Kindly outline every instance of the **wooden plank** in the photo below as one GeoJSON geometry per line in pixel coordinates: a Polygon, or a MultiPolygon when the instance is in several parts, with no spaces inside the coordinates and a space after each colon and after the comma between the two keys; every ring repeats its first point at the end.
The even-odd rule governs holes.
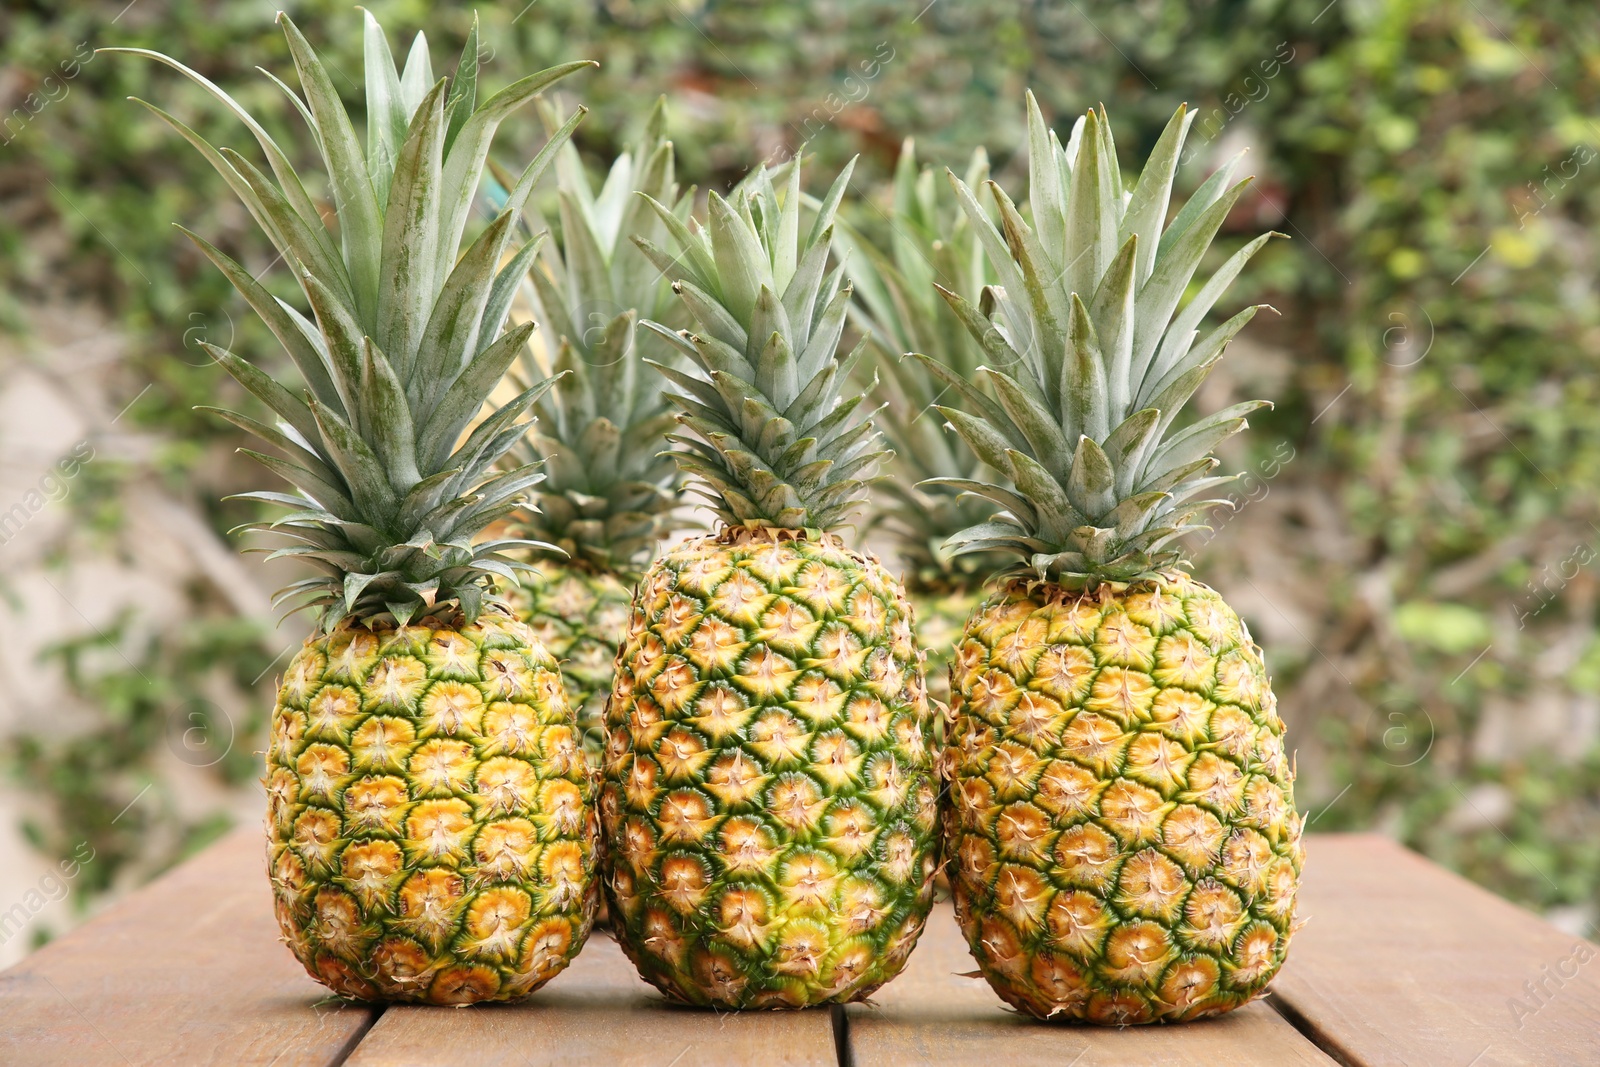
{"type": "Polygon", "coordinates": [[[854,1067],[879,1067],[892,1064],[957,1065],[994,1064],[1006,1067],[1109,1067],[1113,1065],[1180,1067],[1230,1067],[1310,1065],[1329,1067],[1334,1063],[1265,1004],[1258,1001],[1219,1018],[1172,1026],[1139,1026],[1117,1029],[1042,1022],[1009,1011],[981,978],[960,977],[976,968],[948,903],[938,905],[904,973],[875,994],[871,1003],[847,1007],[847,1039],[854,1067]]]}
{"type": "Polygon", "coordinates": [[[250,826],[237,832],[0,975],[0,1062],[10,1067],[98,1064],[332,1065],[340,1063],[373,1022],[377,1011],[332,999],[280,943],[265,866],[262,829],[250,826]]]}
{"type": "Polygon", "coordinates": [[[1278,1008],[1342,1062],[1367,1067],[1430,1064],[1465,1067],[1600,1063],[1600,948],[1568,934],[1378,835],[1315,835],[1308,839],[1308,861],[1298,911],[1309,922],[1297,936],[1276,987],[1278,1008]]]}
{"type": "Polygon", "coordinates": [[[349,1060],[349,1067],[435,1067],[505,1062],[525,1067],[598,1064],[607,1067],[745,1067],[756,1064],[790,1067],[831,1067],[836,1061],[832,1021],[828,1010],[720,1012],[671,1006],[640,978],[616,944],[604,931],[596,931],[572,966],[526,1000],[510,1005],[482,1005],[467,1009],[419,1006],[389,1007],[349,1060]]]}

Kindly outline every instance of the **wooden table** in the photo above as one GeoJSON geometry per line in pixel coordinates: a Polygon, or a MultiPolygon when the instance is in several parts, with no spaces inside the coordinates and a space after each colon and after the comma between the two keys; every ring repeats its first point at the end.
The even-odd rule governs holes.
{"type": "Polygon", "coordinates": [[[245,828],[0,976],[0,1063],[8,1067],[103,1064],[334,1065],[546,1064],[663,1067],[700,1065],[923,1064],[1076,1067],[1099,1065],[1405,1065],[1421,1067],[1600,1064],[1600,951],[1375,835],[1313,836],[1300,913],[1309,919],[1270,998],[1217,1020],[1181,1026],[1112,1030],[1042,1024],[1007,1013],[982,981],[958,976],[974,968],[946,905],[935,914],[905,973],[867,1004],[795,1013],[718,1013],[669,1007],[638,978],[610,938],[597,933],[573,967],[524,1004],[466,1009],[357,1006],[326,996],[277,941],[257,830],[245,828]]]}

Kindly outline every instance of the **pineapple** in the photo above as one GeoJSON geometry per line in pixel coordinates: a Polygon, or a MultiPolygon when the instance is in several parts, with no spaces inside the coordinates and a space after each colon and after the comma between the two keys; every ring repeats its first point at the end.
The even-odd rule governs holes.
{"type": "Polygon", "coordinates": [[[273,711],[265,774],[269,873],[283,938],[310,974],[340,995],[367,1000],[460,1004],[524,996],[564,968],[584,944],[598,900],[596,814],[593,784],[554,658],[494,594],[494,578],[515,579],[510,539],[473,544],[475,534],[518,507],[541,475],[528,467],[496,472],[493,465],[527,429],[519,420],[549,384],[528,390],[475,421],[533,326],[502,330],[512,295],[536,248],[532,242],[497,271],[512,236],[512,216],[571,129],[563,129],[525,171],[506,210],[458,258],[458,248],[490,140],[503,117],[544,87],[587,64],[574,62],[532,75],[478,104],[475,26],[453,80],[434,80],[422,35],[397,72],[381,29],[368,14],[365,25],[367,147],[364,153],[325,69],[292,21],[280,15],[304,97],[280,83],[310,127],[324,163],[336,220],[329,227],[271,135],[220,89],[168,56],[127,49],[179,69],[242,119],[259,141],[275,177],[228,149],[216,150],[168,114],[151,107],[211,161],[248,207],[293,270],[312,315],[272,298],[242,265],[190,234],[287,348],[305,388],[298,391],[227,351],[207,345],[209,353],[277,417],[271,426],[238,413],[218,413],[274,446],[279,456],[251,453],[297,491],[245,493],[245,498],[292,509],[276,522],[250,527],[287,533],[296,544],[273,554],[300,558],[320,572],[280,592],[279,602],[318,609],[318,625],[288,667],[273,711]]]}
{"type": "MultiPolygon", "coordinates": [[[[959,531],[988,520],[996,510],[992,502],[932,481],[938,478],[976,479],[993,474],[970,451],[944,434],[934,406],[948,390],[918,360],[901,358],[906,352],[924,353],[957,374],[969,377],[983,362],[983,349],[934,290],[935,280],[974,304],[993,277],[971,227],[948,195],[941,198],[933,167],[918,168],[913,140],[905,140],[894,175],[889,223],[889,257],[849,231],[843,239],[861,298],[853,313],[890,376],[879,394],[884,403],[877,417],[895,451],[893,477],[882,483],[883,496],[871,523],[894,539],[916,615],[918,643],[928,657],[927,675],[930,697],[948,701],[948,658],[965,621],[981,600],[983,583],[999,559],[978,553],[952,557],[940,547],[959,531]]],[[[964,178],[969,187],[982,184],[990,170],[982,147],[972,155],[964,178]]]]}
{"type": "MultiPolygon", "coordinates": [[[[673,416],[656,374],[642,365],[643,358],[670,359],[670,348],[654,334],[635,331],[640,314],[659,319],[671,317],[677,303],[661,273],[627,237],[636,234],[664,242],[666,231],[638,191],[673,207],[675,214],[686,218],[692,193],[677,194],[672,144],[666,138],[665,101],[659,100],[639,144],[616,159],[597,197],[593,194],[575,149],[568,142],[556,157],[561,242],[547,244],[529,274],[528,290],[539,326],[542,363],[525,356],[522,377],[536,381],[553,374],[564,375],[554,390],[535,403],[536,430],[512,452],[512,463],[543,461],[548,477],[536,492],[537,508],[515,516],[518,532],[561,549],[534,555],[536,568],[511,589],[512,605],[563,664],[563,672],[588,750],[597,767],[604,747],[603,705],[611,689],[613,660],[628,619],[633,586],[671,526],[669,512],[677,505],[678,467],[660,448],[673,416]]],[[[560,128],[553,109],[541,111],[550,131],[560,128]]],[[[545,230],[542,218],[530,218],[534,232],[545,230]]]]}
{"type": "Polygon", "coordinates": [[[708,225],[692,232],[663,205],[655,209],[682,249],[676,260],[645,239],[639,245],[669,278],[698,325],[693,333],[645,323],[682,353],[685,369],[664,368],[686,428],[679,460],[724,524],[717,532],[677,546],[650,567],[635,595],[607,715],[609,733],[600,811],[608,835],[607,890],[613,931],[643,977],[678,1002],[733,1008],[790,1008],[860,999],[901,971],[929,913],[937,848],[937,790],[923,670],[903,589],[879,562],[847,545],[834,531],[861,502],[866,478],[885,457],[871,422],[856,416],[864,395],[840,396],[861,346],[842,359],[838,352],[850,297],[839,269],[827,272],[835,213],[850,173],[845,169],[802,234],[798,161],[793,163],[781,199],[767,170],[758,171],[729,201],[711,194],[708,225]]]}
{"type": "Polygon", "coordinates": [[[951,181],[1001,280],[978,307],[948,291],[944,297],[985,347],[984,391],[924,358],[957,400],[939,408],[971,450],[1016,487],[976,480],[942,481],[995,502],[997,516],[956,536],[952,548],[1007,553],[999,587],[968,621],[954,654],[946,841],[958,918],[982,973],[1005,1001],[1033,1015],[1115,1024],[1184,1020],[1229,1011],[1259,995],[1286,958],[1303,855],[1280,719],[1259,650],[1240,619],[1216,593],[1185,573],[1176,542],[1216,500],[1197,498],[1228,479],[1212,476],[1214,446],[1243,428],[1254,401],[1181,425],[1176,416],[1255,307],[1201,335],[1202,319],[1270,233],[1248,242],[1183,302],[1196,266],[1247,183],[1229,186],[1232,164],[1212,176],[1164,228],[1174,170],[1192,114],[1180,108],[1160,138],[1137,183],[1124,187],[1104,114],[1087,113],[1063,148],[1028,97],[1031,228],[992,183],[1002,226],[993,226],[966,182],[951,181]]]}

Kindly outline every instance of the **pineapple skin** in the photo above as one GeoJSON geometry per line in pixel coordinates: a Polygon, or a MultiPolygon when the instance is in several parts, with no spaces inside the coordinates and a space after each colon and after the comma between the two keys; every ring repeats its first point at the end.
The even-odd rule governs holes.
{"type": "Polygon", "coordinates": [[[517,999],[542,985],[572,962],[588,936],[599,899],[596,789],[554,659],[522,622],[491,606],[473,624],[429,618],[405,627],[372,628],[350,621],[303,644],[280,685],[266,761],[268,865],[279,923],[289,948],[313,977],[341,995],[361,1000],[455,1005],[517,999]]]}
{"type": "Polygon", "coordinates": [[[1243,623],[1213,590],[1178,571],[1131,584],[1105,583],[1085,596],[1048,584],[1009,583],[970,618],[954,658],[951,742],[943,758],[951,780],[945,834],[958,921],[986,979],[1006,1003],[1038,1017],[1120,1025],[1184,1020],[1227,1012],[1257,997],[1283,964],[1292,932],[1303,851],[1281,721],[1260,654],[1243,623]]]}
{"type": "Polygon", "coordinates": [[[537,574],[523,573],[521,582],[508,590],[508,604],[559,662],[568,698],[576,713],[584,748],[597,771],[605,748],[604,708],[612,688],[615,659],[629,620],[633,588],[615,573],[564,566],[551,560],[539,560],[537,574]]]}
{"type": "Polygon", "coordinates": [[[938,786],[921,657],[912,638],[909,606],[898,583],[876,560],[847,550],[830,535],[817,539],[736,528],[682,545],[656,562],[639,585],[608,711],[609,740],[600,808],[609,844],[607,888],[613,933],[643,977],[674,1001],[727,1008],[795,1008],[861,999],[901,971],[930,913],[938,847],[938,786]]]}

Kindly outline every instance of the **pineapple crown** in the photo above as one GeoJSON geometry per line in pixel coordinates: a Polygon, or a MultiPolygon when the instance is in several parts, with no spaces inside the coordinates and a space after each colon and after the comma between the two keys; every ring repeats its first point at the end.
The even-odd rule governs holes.
{"type": "Polygon", "coordinates": [[[171,115],[139,100],[193,145],[226,180],[293,270],[311,315],[273,297],[245,268],[197,235],[184,231],[231,281],[288,351],[305,389],[296,392],[232,353],[207,344],[207,352],[277,417],[271,426],[239,413],[210,409],[273,446],[278,456],[245,450],[297,491],[242,493],[241,498],[289,508],[289,515],[243,528],[279,532],[295,542],[268,557],[297,556],[323,572],[280,590],[275,603],[320,609],[321,626],[391,615],[398,623],[452,603],[473,620],[495,575],[514,580],[513,539],[472,543],[482,528],[515,510],[541,475],[527,465],[501,472],[493,466],[527,430],[520,420],[551,382],[524,391],[469,428],[533,328],[530,324],[502,332],[513,295],[538,247],[532,241],[500,266],[510,251],[514,215],[575,125],[575,115],[526,168],[501,213],[458,258],[469,211],[493,135],[504,118],[547,86],[590,63],[569,63],[532,75],[479,102],[477,28],[474,22],[454,78],[434,80],[425,37],[418,34],[402,72],[397,70],[380,25],[367,13],[364,28],[367,145],[365,151],[323,65],[293,22],[280,14],[302,93],[273,77],[309,127],[326,172],[335,218],[324,220],[281,146],[225,91],[170,57],[140,49],[116,49],[163,62],[195,81],[246,124],[268,159],[272,178],[235,151],[215,148],[171,115]]]}
{"type": "MultiPolygon", "coordinates": [[[[994,473],[966,447],[946,433],[933,405],[948,391],[918,360],[901,358],[904,353],[922,352],[960,376],[971,378],[984,361],[984,350],[937,292],[935,281],[974,303],[994,277],[973,230],[948,188],[931,166],[918,166],[914,143],[909,137],[903,144],[894,172],[886,254],[846,223],[839,243],[848,250],[857,297],[851,313],[889,373],[878,395],[882,403],[877,419],[895,453],[896,478],[884,479],[871,522],[895,540],[912,586],[931,589],[974,588],[1000,564],[993,554],[976,553],[954,556],[941,548],[947,538],[993,517],[993,502],[931,481],[936,478],[983,479],[994,473]]],[[[964,181],[974,187],[989,177],[989,159],[980,146],[970,157],[964,181]]]]}
{"type": "MultiPolygon", "coordinates": [[[[673,411],[656,378],[641,365],[647,355],[670,360],[671,352],[654,336],[635,329],[639,316],[669,317],[676,302],[665,279],[626,234],[664,241],[666,230],[639,192],[671,207],[675,217],[687,218],[693,192],[678,193],[664,98],[657,101],[638,143],[616,158],[597,196],[592,190],[576,149],[568,142],[555,157],[560,240],[547,243],[528,274],[525,291],[538,321],[539,354],[526,353],[513,375],[531,382],[555,375],[561,382],[535,404],[536,427],[508,458],[514,463],[542,461],[547,477],[537,491],[537,508],[518,512],[514,523],[525,536],[558,545],[577,565],[632,575],[646,564],[654,547],[670,532],[670,511],[677,505],[678,466],[658,448],[673,421],[673,411]]],[[[555,110],[542,100],[537,105],[549,131],[561,128],[555,110]]],[[[544,220],[531,208],[524,211],[531,233],[547,230],[544,220]]]]}
{"type": "Polygon", "coordinates": [[[1224,500],[1195,498],[1232,478],[1212,476],[1214,447],[1246,426],[1245,416],[1267,402],[1247,401],[1180,427],[1175,420],[1230,341],[1259,309],[1250,306],[1202,337],[1201,321],[1271,233],[1258,236],[1233,255],[1184,303],[1183,298],[1200,260],[1249,180],[1229,185],[1237,158],[1214,173],[1164,228],[1175,170],[1193,113],[1181,106],[1165,128],[1136,184],[1124,188],[1106,115],[1091,111],[1078,120],[1065,147],[1046,125],[1031,92],[1027,99],[1031,228],[997,184],[987,184],[1000,214],[1000,227],[990,221],[968,184],[950,175],[951,183],[1002,284],[985,288],[977,305],[947,288],[939,291],[985,350],[984,389],[925,354],[917,358],[960,402],[937,407],[978,458],[1009,479],[1015,489],[987,480],[940,477],[933,484],[977,494],[1001,508],[995,517],[950,539],[955,552],[997,551],[1016,560],[1001,575],[1050,581],[1070,589],[1141,579],[1183,563],[1175,539],[1202,526],[1193,520],[1224,500]]]}
{"type": "Polygon", "coordinates": [[[836,213],[854,164],[847,165],[820,204],[808,233],[801,237],[800,159],[788,164],[785,196],[777,195],[773,170],[764,167],[747,178],[729,199],[710,193],[708,224],[691,228],[658,201],[649,202],[683,252],[674,259],[647,238],[636,238],[638,246],[670,281],[699,328],[677,331],[652,320],[643,323],[688,359],[683,369],[652,362],[670,380],[672,397],[682,410],[677,419],[692,435],[671,435],[684,449],[674,456],[721,518],[731,526],[824,531],[838,527],[862,502],[867,480],[888,455],[870,419],[855,416],[866,395],[840,396],[866,342],[841,358],[839,351],[852,291],[843,284],[843,264],[827,272],[836,213]]]}

